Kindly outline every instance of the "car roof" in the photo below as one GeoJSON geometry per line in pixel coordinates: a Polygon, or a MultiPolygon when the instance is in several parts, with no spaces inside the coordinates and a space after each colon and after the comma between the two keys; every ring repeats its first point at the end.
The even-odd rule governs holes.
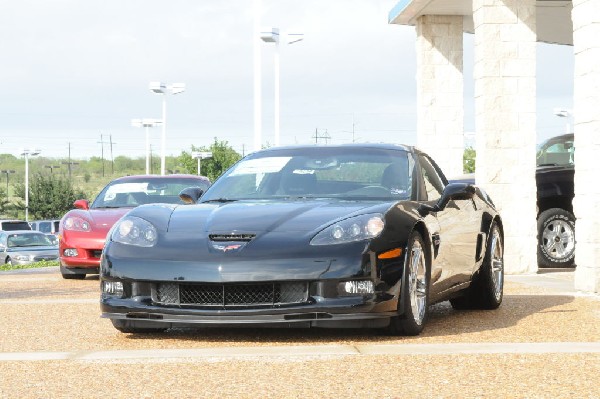
{"type": "Polygon", "coordinates": [[[272,147],[254,152],[267,152],[272,150],[274,151],[282,149],[282,150],[291,149],[297,149],[332,148],[374,148],[396,150],[403,150],[411,153],[414,149],[414,147],[406,145],[401,144],[383,143],[351,143],[347,144],[323,145],[313,144],[315,145],[296,145],[276,147],[272,147]]]}

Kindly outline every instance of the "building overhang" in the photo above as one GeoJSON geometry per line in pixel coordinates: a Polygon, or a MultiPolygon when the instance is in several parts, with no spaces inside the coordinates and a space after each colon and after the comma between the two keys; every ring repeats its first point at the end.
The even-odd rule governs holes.
{"type": "MultiPolygon", "coordinates": [[[[447,15],[464,16],[464,32],[473,33],[474,29],[472,13],[472,0],[400,0],[390,12],[388,18],[389,24],[414,25],[419,17],[426,15],[447,15]]],[[[573,29],[571,16],[572,6],[572,1],[556,0],[536,0],[537,10],[537,39],[541,42],[569,45],[573,45],[573,29]]]]}

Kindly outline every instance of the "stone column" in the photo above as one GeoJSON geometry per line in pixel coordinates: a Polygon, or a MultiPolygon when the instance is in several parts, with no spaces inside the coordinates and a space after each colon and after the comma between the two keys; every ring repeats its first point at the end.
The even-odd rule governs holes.
{"type": "Polygon", "coordinates": [[[427,15],[418,18],[416,25],[417,39],[417,103],[418,107],[417,128],[417,146],[433,157],[448,178],[463,174],[462,160],[464,148],[463,128],[464,124],[463,44],[463,16],[447,16],[427,15]]]}
{"type": "Polygon", "coordinates": [[[575,185],[574,212],[576,219],[576,249],[575,260],[577,267],[575,275],[575,289],[591,292],[600,292],[600,185],[597,180],[600,175],[600,164],[597,160],[600,156],[600,41],[600,0],[573,0],[573,9],[572,13],[575,61],[574,93],[575,147],[575,185]]]}
{"type": "Polygon", "coordinates": [[[535,162],[536,136],[536,0],[473,0],[473,14],[475,33],[475,62],[474,66],[476,131],[476,181],[488,192],[499,209],[504,222],[505,244],[505,269],[507,273],[524,273],[537,271],[536,247],[537,243],[535,162]]]}

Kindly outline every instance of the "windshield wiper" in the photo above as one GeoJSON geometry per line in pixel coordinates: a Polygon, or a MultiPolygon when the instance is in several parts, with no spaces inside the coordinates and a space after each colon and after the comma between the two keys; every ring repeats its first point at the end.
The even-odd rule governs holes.
{"type": "Polygon", "coordinates": [[[237,201],[237,199],[219,198],[214,198],[216,199],[211,199],[203,201],[199,201],[202,203],[217,202],[222,203],[233,202],[237,201]]]}
{"type": "Polygon", "coordinates": [[[118,206],[114,206],[115,205],[111,206],[98,206],[90,209],[112,209],[128,207],[133,207],[133,205],[118,206]]]}

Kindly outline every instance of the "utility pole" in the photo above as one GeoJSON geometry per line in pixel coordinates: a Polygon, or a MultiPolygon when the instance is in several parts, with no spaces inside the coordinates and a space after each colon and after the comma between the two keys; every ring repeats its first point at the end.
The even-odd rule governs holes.
{"type": "Polygon", "coordinates": [[[103,140],[103,136],[101,133],[101,141],[97,142],[101,144],[101,151],[102,169],[102,175],[104,178],[105,174],[104,155],[104,143],[109,144],[103,140]]]}
{"type": "Polygon", "coordinates": [[[324,139],[326,145],[328,144],[327,140],[331,139],[331,137],[328,133],[326,129],[324,133],[319,134],[318,129],[317,127],[315,130],[315,135],[313,136],[315,140],[315,144],[317,144],[319,143],[319,139],[324,139]]]}
{"type": "Polygon", "coordinates": [[[113,149],[113,144],[117,144],[112,142],[112,135],[109,136],[110,142],[110,147],[111,165],[111,175],[114,175],[114,166],[113,149]]]}
{"type": "Polygon", "coordinates": [[[68,160],[67,162],[63,161],[62,164],[66,164],[68,167],[68,172],[69,180],[71,180],[72,174],[72,167],[73,165],[77,165],[80,163],[76,162],[72,162],[71,159],[71,144],[69,141],[68,146],[68,160]]]}

